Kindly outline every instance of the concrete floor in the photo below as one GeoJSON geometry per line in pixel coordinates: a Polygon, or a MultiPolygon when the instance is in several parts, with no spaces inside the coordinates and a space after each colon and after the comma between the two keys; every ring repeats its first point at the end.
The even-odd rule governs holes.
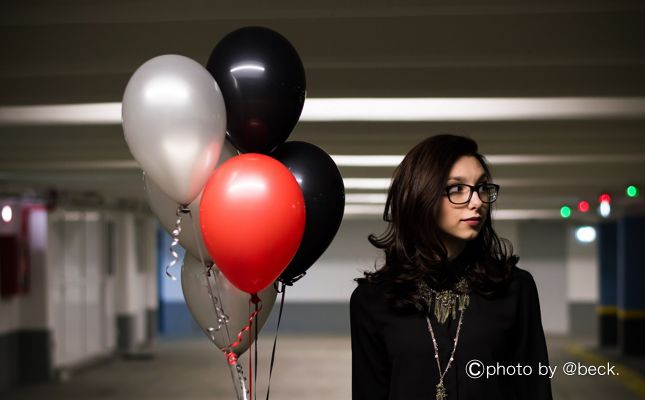
{"type": "MultiPolygon", "coordinates": [[[[235,398],[230,374],[222,354],[214,349],[204,337],[188,340],[158,341],[151,356],[128,359],[113,359],[76,372],[65,382],[22,387],[0,394],[3,400],[31,400],[40,399],[63,400],[128,399],[197,399],[222,400],[235,398]]],[[[351,355],[349,338],[345,336],[292,336],[282,335],[279,339],[271,390],[271,399],[323,400],[351,398],[351,355]]],[[[558,370],[552,380],[554,399],[645,399],[645,364],[642,359],[611,358],[611,354],[603,354],[589,350],[593,346],[580,340],[573,342],[565,338],[548,337],[551,366],[558,365],[558,370]],[[567,361],[581,362],[590,365],[617,364],[618,376],[565,376],[560,370],[567,361]]],[[[265,399],[272,339],[267,336],[259,344],[260,372],[256,386],[261,389],[257,394],[259,398],[265,399]]],[[[246,368],[249,363],[243,360],[246,368]]]]}

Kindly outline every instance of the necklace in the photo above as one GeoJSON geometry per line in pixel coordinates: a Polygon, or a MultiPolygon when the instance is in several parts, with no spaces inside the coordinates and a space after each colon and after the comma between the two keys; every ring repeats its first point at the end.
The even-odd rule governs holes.
{"type": "Polygon", "coordinates": [[[445,400],[447,397],[447,392],[443,382],[444,377],[454,360],[454,355],[458,345],[458,341],[463,320],[463,315],[465,310],[469,304],[469,287],[466,279],[462,277],[455,286],[454,290],[449,290],[437,291],[429,288],[425,282],[421,282],[419,288],[426,302],[428,311],[430,310],[433,298],[434,296],[434,314],[438,322],[444,324],[447,320],[450,314],[454,320],[458,308],[459,312],[459,318],[457,328],[451,353],[445,368],[443,372],[440,364],[438,346],[429,316],[425,316],[428,328],[432,338],[434,351],[434,356],[437,366],[439,374],[439,381],[436,387],[436,400],[445,400]]]}
{"type": "Polygon", "coordinates": [[[438,346],[431,323],[430,319],[426,314],[426,319],[429,331],[432,337],[433,344],[436,362],[439,373],[439,382],[436,386],[436,400],[443,400],[447,398],[447,393],[443,381],[445,375],[448,370],[452,364],[454,357],[455,352],[458,344],[458,340],[462,324],[463,318],[463,311],[460,311],[459,321],[458,323],[456,335],[455,335],[453,348],[449,359],[444,370],[441,369],[439,357],[438,346]]]}
{"type": "Polygon", "coordinates": [[[434,314],[438,322],[444,324],[450,315],[455,320],[457,311],[463,312],[469,306],[469,287],[468,282],[465,277],[461,277],[455,285],[454,289],[438,291],[431,289],[423,280],[418,284],[419,291],[427,306],[429,311],[434,303],[434,314]]]}

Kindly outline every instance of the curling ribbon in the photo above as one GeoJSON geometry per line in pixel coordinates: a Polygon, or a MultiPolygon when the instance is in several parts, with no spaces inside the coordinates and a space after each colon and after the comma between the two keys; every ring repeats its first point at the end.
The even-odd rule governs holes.
{"type": "Polygon", "coordinates": [[[176,280],[176,277],[169,272],[170,269],[175,266],[179,259],[178,254],[175,249],[179,242],[179,236],[182,230],[181,225],[183,214],[191,212],[187,206],[180,205],[177,209],[176,213],[177,219],[175,223],[175,227],[171,233],[172,241],[169,249],[172,258],[170,262],[166,267],[165,271],[166,275],[172,279],[172,280],[176,280]]]}
{"type": "Polygon", "coordinates": [[[221,296],[217,279],[216,272],[213,271],[214,265],[212,264],[207,265],[204,258],[201,246],[197,241],[198,235],[195,220],[190,209],[188,209],[188,214],[190,218],[196,245],[202,266],[206,267],[206,281],[210,298],[212,302],[213,308],[216,314],[217,322],[217,328],[209,329],[209,332],[218,331],[224,326],[226,327],[227,338],[230,342],[230,335],[228,328],[229,316],[226,314],[221,306],[221,296]],[[217,296],[214,292],[209,277],[213,277],[215,289],[217,296]]]}

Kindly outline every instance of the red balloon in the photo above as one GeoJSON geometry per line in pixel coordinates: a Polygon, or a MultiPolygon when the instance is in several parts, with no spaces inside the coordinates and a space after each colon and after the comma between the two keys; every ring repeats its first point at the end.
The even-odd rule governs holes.
{"type": "Polygon", "coordinates": [[[278,278],[297,252],[303,235],[305,224],[305,206],[303,194],[294,176],[282,163],[268,156],[252,153],[247,153],[230,159],[215,170],[205,186],[200,205],[200,225],[205,244],[214,262],[226,277],[239,289],[252,294],[257,293],[271,284],[278,278]]]}

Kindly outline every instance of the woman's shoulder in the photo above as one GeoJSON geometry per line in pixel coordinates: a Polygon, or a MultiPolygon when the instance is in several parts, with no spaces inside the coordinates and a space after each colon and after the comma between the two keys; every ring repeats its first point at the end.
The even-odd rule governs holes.
{"type": "Polygon", "coordinates": [[[513,266],[511,273],[511,286],[514,287],[518,294],[522,297],[526,298],[530,298],[537,297],[537,286],[533,276],[529,271],[521,268],[517,266],[513,266]]]}
{"type": "Polygon", "coordinates": [[[386,305],[387,301],[386,294],[385,296],[386,289],[382,283],[366,279],[361,279],[351,295],[350,302],[350,307],[371,308],[377,308],[386,305]]]}
{"type": "Polygon", "coordinates": [[[358,302],[369,301],[377,300],[383,296],[383,288],[381,283],[377,282],[364,278],[359,280],[357,285],[355,289],[353,290],[350,301],[354,302],[358,302]]]}
{"type": "Polygon", "coordinates": [[[512,281],[523,286],[534,286],[535,282],[532,274],[527,270],[521,268],[516,265],[511,268],[511,281],[512,281]]]}

